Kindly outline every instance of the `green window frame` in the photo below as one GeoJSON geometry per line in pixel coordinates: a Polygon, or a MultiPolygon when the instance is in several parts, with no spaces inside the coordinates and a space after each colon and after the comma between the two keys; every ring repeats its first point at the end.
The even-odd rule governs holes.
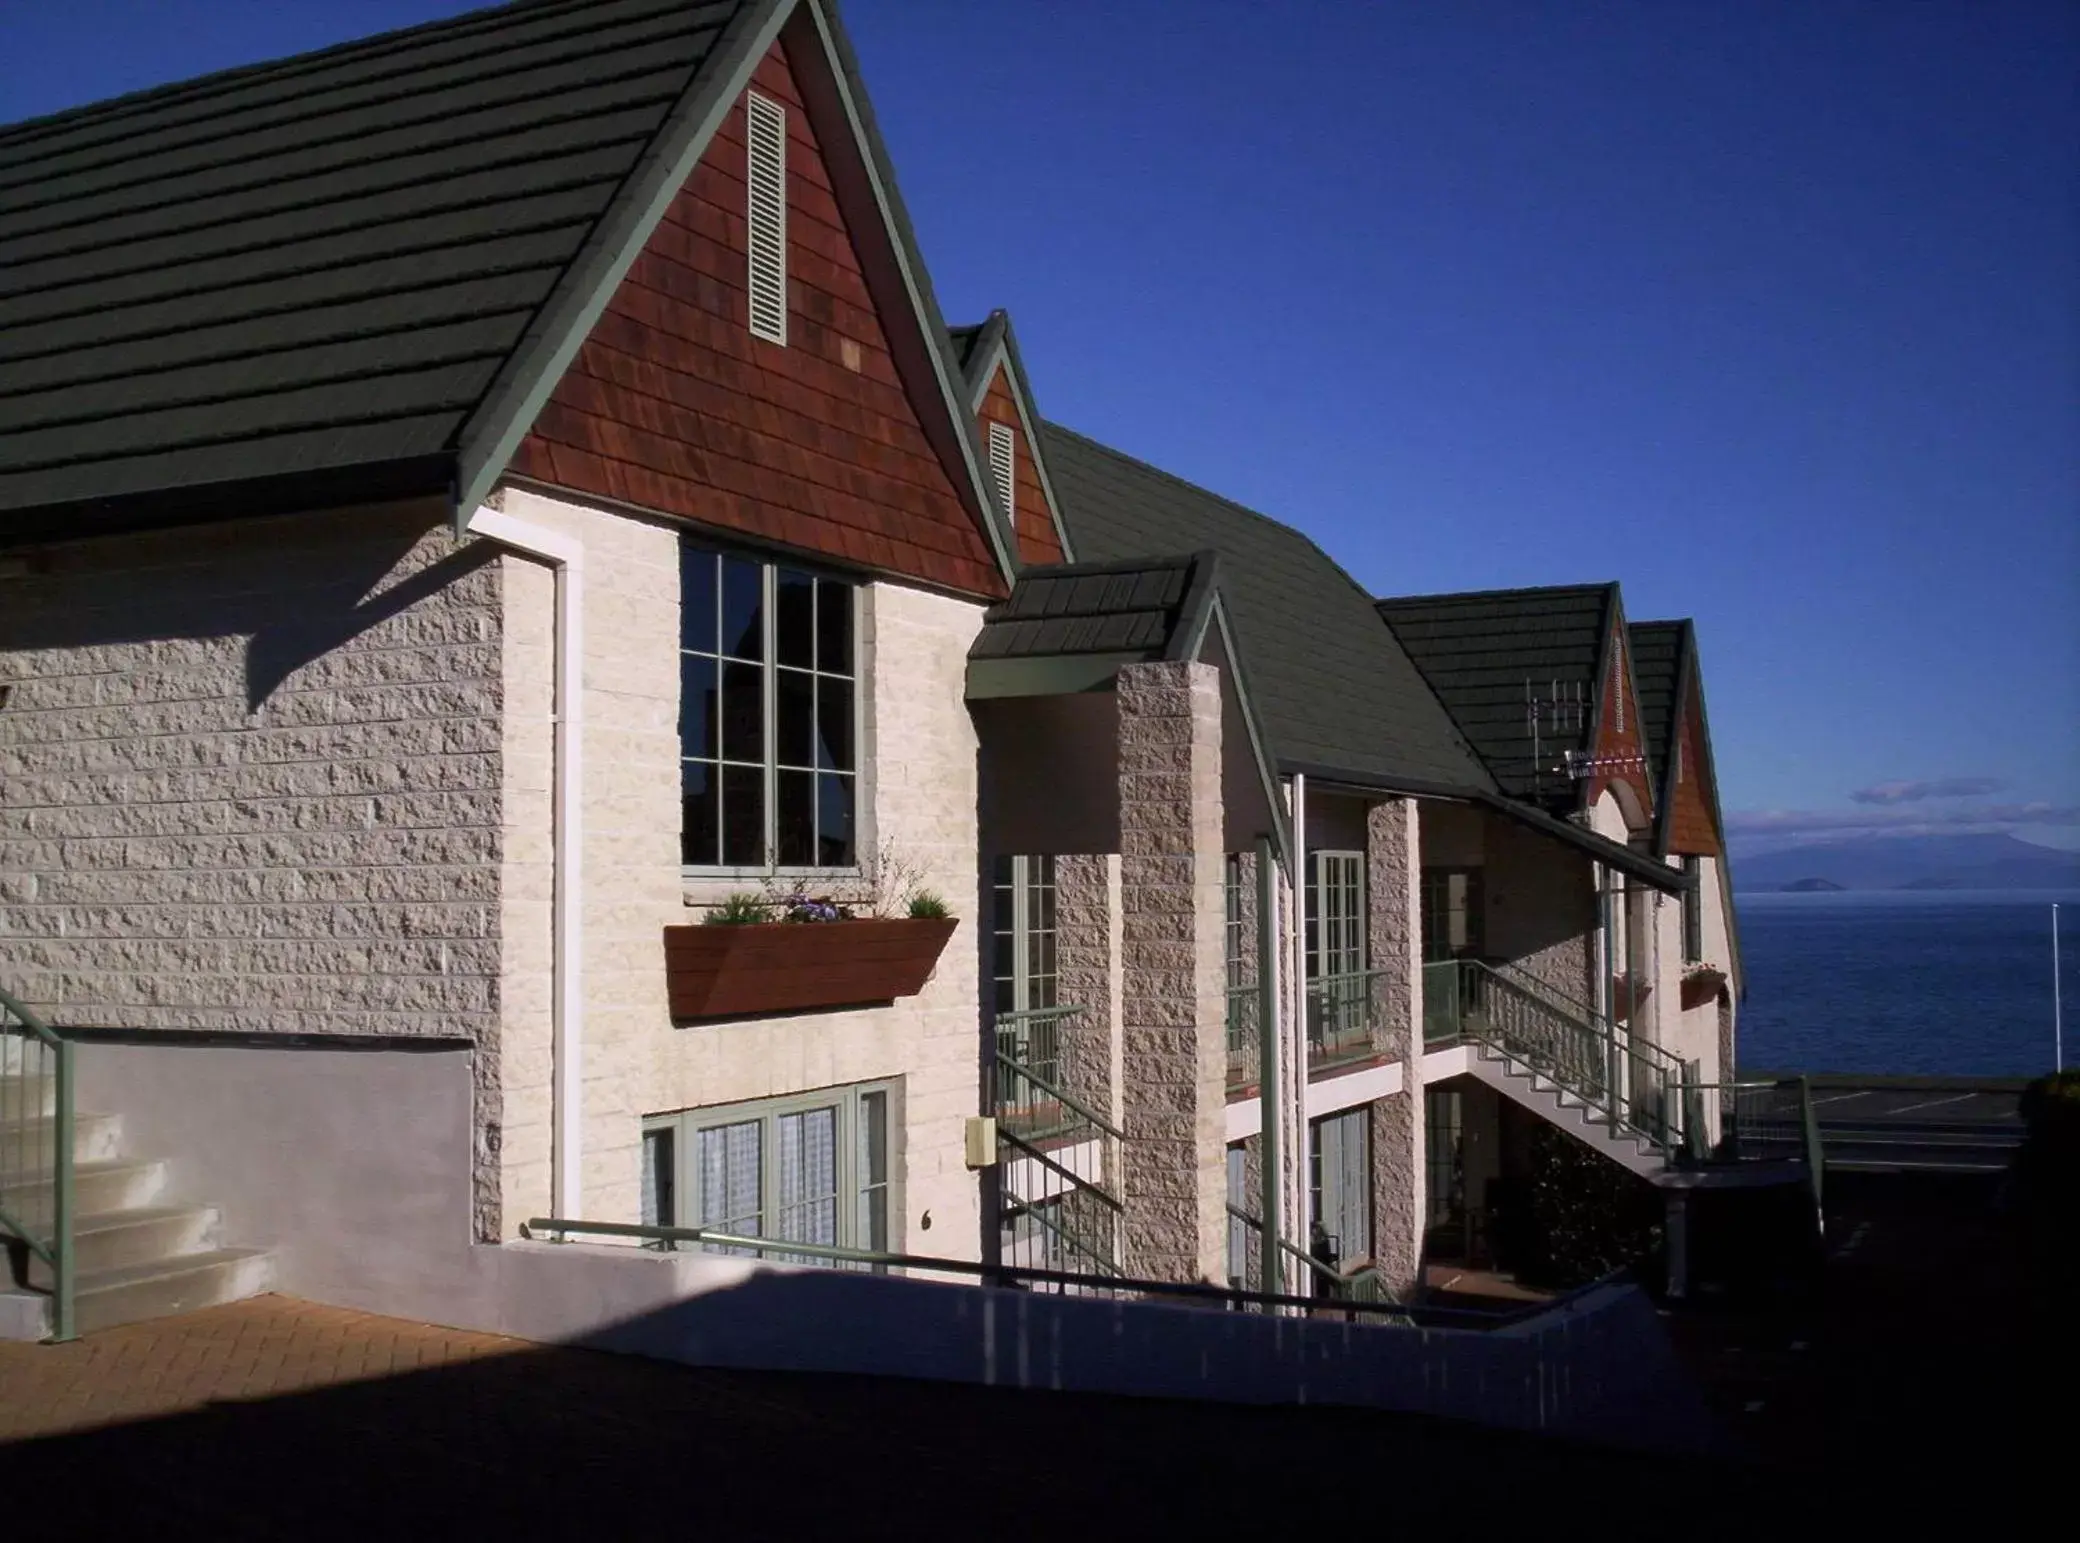
{"type": "MultiPolygon", "coordinates": [[[[891,1081],[834,1087],[776,1098],[711,1106],[646,1117],[643,1123],[642,1218],[644,1225],[706,1227],[742,1235],[888,1252],[894,1216],[893,1127],[896,1083],[891,1081]]],[[[749,1253],[753,1250],[688,1244],[711,1253],[749,1253]]],[[[810,1256],[799,1256],[801,1263],[829,1263],[810,1256]]]]}
{"type": "MultiPolygon", "coordinates": [[[[1372,1153],[1370,1107],[1362,1107],[1309,1122],[1310,1221],[1334,1242],[1338,1268],[1346,1272],[1372,1255],[1372,1153]]],[[[1310,1251],[1316,1241],[1311,1234],[1310,1251]]]]}
{"type": "Polygon", "coordinates": [[[1485,957],[1485,907],[1483,870],[1478,867],[1425,867],[1421,875],[1421,906],[1425,962],[1485,957]]]}
{"type": "Polygon", "coordinates": [[[1326,976],[1344,977],[1360,974],[1367,968],[1367,927],[1364,852],[1327,850],[1313,853],[1312,890],[1307,916],[1306,971],[1310,982],[1326,976]]]}
{"type": "Polygon", "coordinates": [[[864,714],[860,640],[860,584],[818,570],[719,547],[688,537],[679,544],[681,613],[679,734],[682,771],[682,866],[691,875],[736,877],[857,873],[859,866],[859,811],[864,714]]]}

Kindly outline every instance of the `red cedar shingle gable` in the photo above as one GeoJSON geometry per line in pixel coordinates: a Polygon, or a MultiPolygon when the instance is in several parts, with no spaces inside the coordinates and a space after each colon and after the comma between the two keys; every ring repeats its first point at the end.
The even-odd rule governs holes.
{"type": "Polygon", "coordinates": [[[777,42],[754,72],[754,88],[787,109],[787,345],[755,339],[749,330],[745,107],[738,101],[611,299],[510,463],[516,475],[966,594],[994,598],[1007,592],[998,563],[947,466],[933,448],[889,345],[888,327],[917,326],[905,300],[872,293],[784,47],[777,42]]]}
{"type": "Polygon", "coordinates": [[[1723,844],[1714,815],[1702,713],[1697,701],[1694,677],[1677,738],[1679,761],[1670,817],[1668,851],[1679,856],[1723,856],[1723,844]]]}
{"type": "Polygon", "coordinates": [[[985,436],[991,423],[1004,424],[1012,430],[1016,447],[1014,517],[1020,558],[1025,564],[1061,564],[1065,559],[1053,511],[1041,481],[1033,447],[1026,434],[1004,365],[997,365],[978,412],[985,436]]]}
{"type": "Polygon", "coordinates": [[[1631,657],[1621,618],[1615,626],[1615,641],[1605,665],[1600,716],[1591,752],[1599,768],[1589,782],[1585,801],[1592,806],[1603,791],[1621,783],[1630,789],[1645,822],[1651,822],[1655,803],[1631,657]]]}

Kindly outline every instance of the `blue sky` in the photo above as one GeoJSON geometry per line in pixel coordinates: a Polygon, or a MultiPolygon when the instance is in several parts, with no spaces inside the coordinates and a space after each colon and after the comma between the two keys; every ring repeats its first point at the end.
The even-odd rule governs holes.
{"type": "MultiPolygon", "coordinates": [[[[1237,0],[850,0],[844,11],[946,314],[956,321],[1008,306],[1047,414],[1302,527],[1379,593],[1620,578],[1633,616],[1692,615],[1700,629],[1724,801],[1739,827],[1801,831],[1997,827],[2080,846],[2080,192],[2080,8],[2058,0],[1526,3],[1265,5],[1237,0]]],[[[68,0],[0,20],[0,120],[469,8],[427,0],[68,0]]]]}

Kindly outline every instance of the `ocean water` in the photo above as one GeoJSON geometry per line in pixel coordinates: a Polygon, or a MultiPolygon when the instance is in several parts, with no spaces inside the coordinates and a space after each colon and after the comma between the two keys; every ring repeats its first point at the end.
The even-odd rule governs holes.
{"type": "Polygon", "coordinates": [[[1916,891],[1795,894],[1743,893],[1735,898],[1748,991],[1738,1019],[1738,1060],[1743,1069],[1887,1074],[2036,1075],[2053,1063],[2053,991],[2050,906],[2059,902],[2067,1066],[2080,1059],[2080,893],[1916,891]]]}

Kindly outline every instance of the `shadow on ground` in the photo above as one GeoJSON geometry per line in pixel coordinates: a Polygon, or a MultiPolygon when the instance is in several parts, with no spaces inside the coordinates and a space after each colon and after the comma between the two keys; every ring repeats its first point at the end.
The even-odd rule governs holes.
{"type": "MultiPolygon", "coordinates": [[[[44,1521],[51,1535],[108,1536],[135,1528],[174,1537],[607,1536],[637,1528],[767,1537],[983,1535],[990,1539],[1227,1536],[1613,1536],[1649,1529],[1686,1540],[1855,1534],[1883,1524],[1897,1537],[1930,1535],[1946,1507],[1967,1504],[1982,1527],[2043,1482],[2036,1439],[2065,1420],[2062,1403],[2031,1406],[2050,1365],[2021,1306],[2019,1265],[1988,1185],[1868,1178],[1835,1187],[1833,1247],[1821,1296],[1799,1305],[1701,1308],[1673,1320],[1679,1341],[1745,1450],[1726,1459],[1649,1455],[1408,1416],[1334,1409],[1240,1407],[848,1377],[695,1369],[569,1347],[522,1347],[396,1375],[202,1407],[0,1446],[0,1478],[14,1519],[44,1521]]],[[[0,1399],[63,1397],[66,1362],[0,1382],[0,1399]]],[[[183,1375],[185,1351],[148,1370],[115,1345],[108,1372],[134,1378],[183,1375]]],[[[239,1388],[236,1363],[198,1387],[239,1388]]],[[[246,1343],[281,1333],[265,1319],[246,1343]]]]}

